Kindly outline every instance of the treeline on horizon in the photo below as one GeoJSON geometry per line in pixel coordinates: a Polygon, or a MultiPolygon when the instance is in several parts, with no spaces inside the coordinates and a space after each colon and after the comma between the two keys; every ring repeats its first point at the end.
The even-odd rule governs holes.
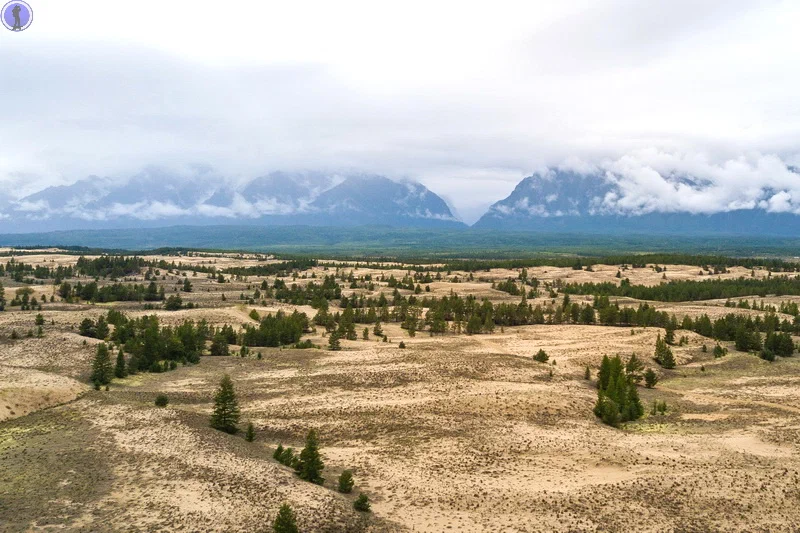
{"type": "Polygon", "coordinates": [[[741,277],[734,279],[676,280],[651,286],[631,284],[627,278],[621,280],[619,286],[612,282],[595,282],[556,284],[560,291],[567,294],[594,295],[626,297],[641,300],[672,302],[678,302],[736,298],[747,296],[757,296],[764,297],[768,295],[780,296],[789,295],[800,295],[800,277],[772,276],[763,279],[741,277]]]}

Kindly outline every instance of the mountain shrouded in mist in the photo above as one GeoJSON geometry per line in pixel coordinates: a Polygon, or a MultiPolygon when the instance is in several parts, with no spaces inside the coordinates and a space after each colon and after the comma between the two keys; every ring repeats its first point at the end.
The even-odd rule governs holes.
{"type": "MultiPolygon", "coordinates": [[[[273,172],[242,183],[223,178],[209,167],[197,167],[178,173],[150,167],[126,180],[92,176],[69,185],[52,186],[18,200],[7,199],[0,207],[0,233],[11,233],[79,229],[164,227],[178,225],[263,225],[356,226],[376,225],[425,228],[466,228],[443,198],[415,181],[395,181],[378,175],[313,172],[273,172]]],[[[507,197],[494,203],[474,225],[477,230],[604,233],[797,235],[800,231],[800,175],[794,167],[768,160],[757,165],[726,168],[724,178],[709,179],[714,173],[707,170],[699,177],[684,171],[660,171],[617,162],[606,167],[587,167],[580,170],[550,169],[523,179],[507,197]]]]}
{"type": "Polygon", "coordinates": [[[231,184],[203,168],[191,176],[176,176],[152,167],[123,182],[93,176],[67,186],[50,187],[5,206],[1,225],[14,232],[51,230],[165,226],[179,224],[257,224],[280,225],[297,224],[326,226],[381,225],[417,227],[464,227],[443,200],[421,184],[409,181],[399,182],[375,175],[331,175],[313,172],[303,173],[275,172],[243,184],[231,184]]]}
{"type": "MultiPolygon", "coordinates": [[[[540,231],[545,232],[691,234],[717,233],[734,234],[794,235],[800,232],[800,206],[796,203],[800,198],[790,190],[773,187],[756,188],[737,194],[733,190],[731,198],[726,200],[727,190],[716,190],[714,184],[688,175],[656,175],[657,179],[634,178],[609,171],[596,171],[588,173],[552,170],[523,179],[509,196],[493,204],[473,227],[483,229],[540,231]]],[[[795,180],[794,186],[800,189],[800,176],[789,166],[790,179],[795,180]]]]}

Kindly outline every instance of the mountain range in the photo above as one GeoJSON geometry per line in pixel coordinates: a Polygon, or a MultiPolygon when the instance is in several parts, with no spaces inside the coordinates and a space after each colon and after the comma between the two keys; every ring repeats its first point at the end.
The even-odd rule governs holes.
{"type": "MultiPolygon", "coordinates": [[[[232,183],[216,175],[208,168],[197,168],[189,175],[176,175],[157,168],[149,168],[125,181],[92,176],[69,185],[50,187],[18,200],[0,199],[0,233],[20,233],[80,229],[149,228],[180,225],[349,226],[382,225],[396,227],[462,229],[467,227],[441,197],[415,181],[396,181],[376,175],[311,172],[274,172],[243,183],[232,183]]],[[[788,209],[776,210],[774,199],[792,198],[788,191],[764,190],[760,202],[707,214],[653,209],[641,212],[620,210],[612,201],[624,195],[620,182],[602,172],[580,173],[555,169],[523,179],[509,196],[493,204],[472,227],[483,230],[577,233],[728,234],[794,236],[800,233],[800,217],[788,209]]],[[[680,186],[702,188],[702,181],[681,175],[672,179],[680,186]]]]}
{"type": "Polygon", "coordinates": [[[154,227],[169,225],[221,225],[238,224],[348,226],[377,224],[401,227],[426,227],[449,228],[465,226],[453,213],[445,201],[422,185],[412,181],[395,181],[376,175],[334,175],[314,172],[298,173],[275,172],[239,185],[228,183],[204,169],[189,176],[175,176],[153,167],[125,181],[90,176],[71,185],[50,187],[0,208],[0,227],[12,232],[46,231],[72,229],[154,227]]]}

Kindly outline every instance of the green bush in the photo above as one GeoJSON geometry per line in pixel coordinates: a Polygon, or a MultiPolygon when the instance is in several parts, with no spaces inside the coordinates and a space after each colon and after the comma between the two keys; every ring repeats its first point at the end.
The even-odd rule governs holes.
{"type": "Polygon", "coordinates": [[[169,401],[168,396],[165,394],[161,393],[156,396],[156,397],[154,402],[156,406],[161,407],[165,407],[168,405],[169,401]]]}
{"type": "Polygon", "coordinates": [[[361,493],[358,497],[354,502],[353,506],[355,510],[362,512],[370,512],[370,505],[369,500],[366,494],[361,493]]]}
{"type": "Polygon", "coordinates": [[[353,486],[354,486],[354,482],[351,470],[345,470],[340,474],[338,481],[338,491],[342,493],[351,493],[353,486]]]}

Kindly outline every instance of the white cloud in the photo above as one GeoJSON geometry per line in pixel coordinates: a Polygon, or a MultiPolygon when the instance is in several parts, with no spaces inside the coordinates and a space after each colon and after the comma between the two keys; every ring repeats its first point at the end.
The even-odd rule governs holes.
{"type": "MultiPolygon", "coordinates": [[[[800,187],[783,162],[800,162],[800,115],[796,95],[800,74],[794,67],[800,43],[800,5],[792,1],[675,1],[656,5],[626,0],[543,2],[502,1],[491,4],[411,1],[400,5],[364,1],[224,4],[208,1],[140,1],[130,10],[102,0],[83,0],[79,7],[57,0],[38,0],[34,24],[23,33],[0,32],[0,100],[4,114],[0,129],[0,205],[51,185],[67,184],[90,175],[118,178],[134,175],[145,165],[208,164],[234,183],[277,169],[358,172],[417,179],[451,202],[470,223],[493,202],[506,196],[523,176],[554,166],[581,172],[605,170],[619,186],[618,195],[601,202],[604,209],[637,212],[682,210],[704,213],[762,204],[772,210],[797,211],[800,187]],[[688,175],[703,181],[687,183],[688,175]]],[[[240,199],[218,214],[251,217],[287,209],[278,202],[255,204],[240,199]]],[[[147,204],[137,216],[149,217],[174,211],[175,206],[147,204]]]]}

